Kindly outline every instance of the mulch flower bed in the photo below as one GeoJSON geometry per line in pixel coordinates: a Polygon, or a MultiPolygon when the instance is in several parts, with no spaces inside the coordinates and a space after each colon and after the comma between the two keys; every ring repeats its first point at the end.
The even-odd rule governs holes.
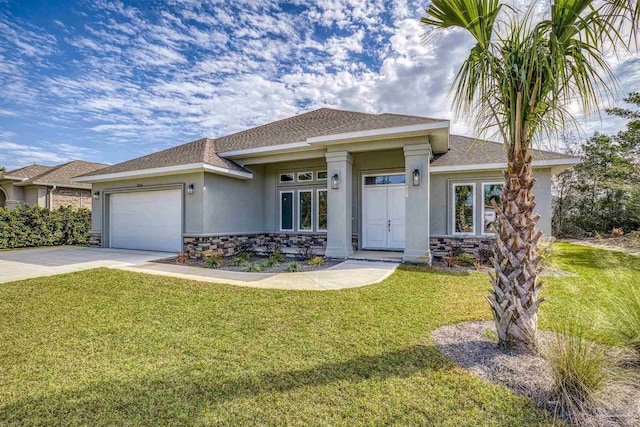
{"type": "MultiPolygon", "coordinates": [[[[560,413],[552,391],[553,381],[551,370],[546,360],[541,355],[501,349],[497,345],[494,322],[466,322],[459,324],[442,327],[434,331],[432,335],[435,344],[440,351],[459,365],[486,380],[506,387],[519,394],[530,398],[535,405],[563,419],[580,420],[580,424],[598,426],[640,426],[640,370],[632,366],[622,366],[617,368],[620,372],[624,371],[625,375],[620,375],[611,381],[601,393],[597,407],[585,412],[568,414],[560,413]],[[619,377],[627,380],[616,379],[619,377]]],[[[553,338],[553,334],[546,331],[538,331],[539,342],[543,345],[553,338]]],[[[612,352],[619,352],[619,349],[610,348],[612,352]]]]}
{"type": "MultiPolygon", "coordinates": [[[[306,261],[290,258],[286,258],[285,261],[277,265],[263,269],[260,273],[274,273],[287,272],[287,263],[296,262],[302,267],[302,272],[323,270],[336,265],[343,261],[325,258],[323,265],[317,266],[309,266],[306,261]]],[[[253,264],[258,264],[269,258],[260,256],[253,256],[247,261],[247,265],[240,266],[232,266],[228,264],[233,257],[228,257],[222,258],[222,265],[217,270],[244,272],[248,265],[253,264]]],[[[192,259],[187,260],[185,264],[177,261],[177,257],[171,257],[152,261],[157,263],[181,265],[204,268],[211,268],[206,265],[206,261],[200,259],[196,260],[192,259]]]]}

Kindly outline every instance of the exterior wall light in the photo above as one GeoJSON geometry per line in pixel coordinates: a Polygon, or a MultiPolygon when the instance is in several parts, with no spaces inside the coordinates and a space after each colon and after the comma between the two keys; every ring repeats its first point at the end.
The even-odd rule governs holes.
{"type": "Polygon", "coordinates": [[[331,180],[331,188],[336,190],[339,189],[340,181],[338,173],[334,173],[331,180]]]}
{"type": "Polygon", "coordinates": [[[187,187],[187,194],[192,195],[193,195],[195,191],[195,187],[194,184],[189,184],[187,187]]]}
{"type": "Polygon", "coordinates": [[[412,175],[412,180],[413,186],[419,186],[421,182],[420,172],[419,169],[414,169],[412,175]]]}
{"type": "Polygon", "coordinates": [[[93,199],[95,200],[99,200],[100,196],[100,192],[99,191],[95,191],[93,194],[93,199]]]}

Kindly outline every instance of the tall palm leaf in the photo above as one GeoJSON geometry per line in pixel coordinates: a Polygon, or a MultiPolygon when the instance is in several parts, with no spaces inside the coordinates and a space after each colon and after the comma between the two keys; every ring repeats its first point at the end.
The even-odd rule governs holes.
{"type": "Polygon", "coordinates": [[[555,0],[543,19],[534,12],[535,0],[526,11],[520,12],[496,0],[432,0],[422,20],[423,24],[439,29],[462,28],[472,35],[476,42],[456,76],[452,89],[457,114],[474,116],[478,134],[496,128],[507,148],[507,166],[501,206],[495,206],[497,235],[493,261],[495,273],[491,277],[493,288],[487,298],[493,313],[501,345],[529,348],[535,346],[538,306],[543,300],[537,297],[540,289],[537,243],[542,234],[536,227],[539,216],[534,214],[535,200],[532,191],[534,183],[531,168],[534,138],[555,133],[574,121],[566,108],[573,102],[578,100],[585,114],[600,108],[599,101],[611,93],[612,73],[603,53],[608,46],[628,46],[635,34],[640,15],[637,0],[555,0]]]}

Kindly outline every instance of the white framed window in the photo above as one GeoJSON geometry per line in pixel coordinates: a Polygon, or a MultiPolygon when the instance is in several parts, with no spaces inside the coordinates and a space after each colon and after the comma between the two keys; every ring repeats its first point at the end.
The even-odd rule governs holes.
{"type": "Polygon", "coordinates": [[[476,230],[475,219],[475,183],[454,183],[452,187],[451,204],[452,222],[452,234],[475,234],[476,230]]]}
{"type": "Polygon", "coordinates": [[[322,232],[327,232],[328,214],[328,189],[317,189],[317,214],[316,223],[317,231],[322,232]]]}
{"type": "Polygon", "coordinates": [[[294,231],[294,191],[280,191],[279,199],[280,207],[280,231],[294,231]]]}
{"type": "Polygon", "coordinates": [[[313,172],[298,172],[297,175],[297,181],[300,182],[312,181],[313,179],[313,172]]]}
{"type": "Polygon", "coordinates": [[[294,173],[281,173],[283,174],[279,174],[279,182],[282,183],[287,183],[294,182],[294,173]]]}
{"type": "Polygon", "coordinates": [[[317,171],[316,174],[316,180],[321,181],[326,181],[328,177],[328,173],[325,169],[325,171],[317,171]]]}
{"type": "Polygon", "coordinates": [[[313,190],[298,190],[298,231],[313,231],[313,190]]]}
{"type": "Polygon", "coordinates": [[[482,182],[482,189],[483,204],[482,217],[482,234],[494,234],[495,232],[494,225],[496,221],[496,213],[491,202],[494,199],[497,206],[501,206],[502,192],[503,182],[482,182]]]}

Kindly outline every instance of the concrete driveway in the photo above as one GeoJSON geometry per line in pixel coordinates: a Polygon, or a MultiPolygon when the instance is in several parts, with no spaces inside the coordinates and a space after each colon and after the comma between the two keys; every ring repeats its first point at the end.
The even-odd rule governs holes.
{"type": "Polygon", "coordinates": [[[102,267],[131,267],[146,263],[152,260],[174,256],[173,253],[126,250],[77,247],[54,247],[48,248],[24,249],[8,251],[0,251],[0,283],[31,278],[53,275],[102,267]]]}

